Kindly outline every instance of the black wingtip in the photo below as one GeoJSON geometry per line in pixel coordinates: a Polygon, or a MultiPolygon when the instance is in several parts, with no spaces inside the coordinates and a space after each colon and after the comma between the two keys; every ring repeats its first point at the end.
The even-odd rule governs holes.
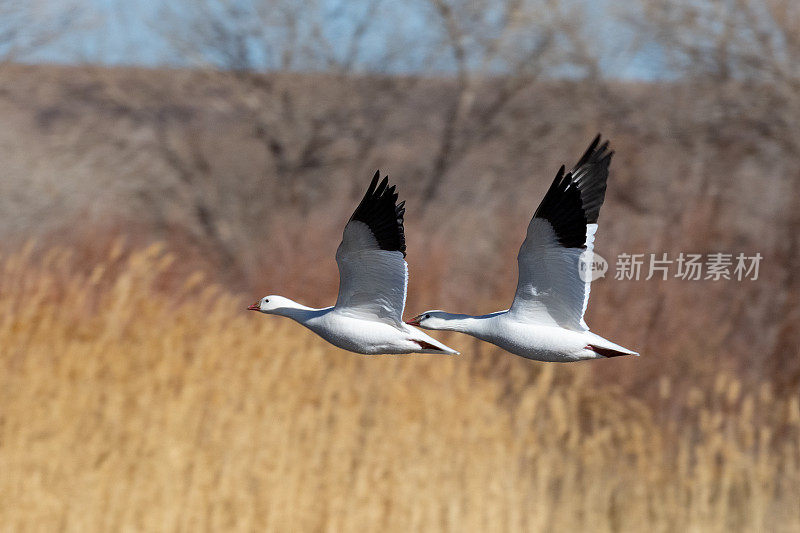
{"type": "Polygon", "coordinates": [[[608,169],[613,151],[608,151],[609,141],[601,143],[601,135],[597,134],[577,163],[570,171],[565,173],[565,167],[562,165],[533,217],[545,219],[551,223],[562,246],[573,248],[585,248],[587,224],[596,223],[605,195],[608,169]]]}
{"type": "Polygon", "coordinates": [[[372,194],[375,190],[377,186],[378,181],[380,177],[380,171],[376,170],[375,174],[373,176],[370,184],[364,197],[368,196],[372,195],[372,194]]]}
{"type": "Polygon", "coordinates": [[[380,248],[384,250],[399,251],[406,255],[406,248],[403,223],[405,201],[397,205],[398,196],[395,185],[389,186],[388,175],[379,182],[381,172],[377,171],[373,177],[370,186],[359,204],[350,219],[360,221],[367,225],[374,236],[380,248]]]}
{"type": "MultiPolygon", "coordinates": [[[[579,160],[575,167],[576,168],[586,163],[595,152],[598,145],[601,139],[601,135],[602,134],[598,133],[584,153],[579,160]]],[[[602,152],[608,144],[607,141],[601,148],[598,152],[602,152]]]]}

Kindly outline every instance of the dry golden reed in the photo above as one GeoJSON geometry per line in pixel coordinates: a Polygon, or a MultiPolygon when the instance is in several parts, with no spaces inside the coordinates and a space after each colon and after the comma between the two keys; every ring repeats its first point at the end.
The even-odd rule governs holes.
{"type": "Polygon", "coordinates": [[[34,255],[29,249],[0,261],[0,528],[10,531],[726,531],[800,531],[800,409],[797,399],[780,399],[767,384],[755,392],[746,392],[734,377],[721,375],[715,383],[694,383],[683,396],[667,376],[653,383],[660,405],[647,405],[616,387],[593,385],[588,364],[554,365],[503,356],[462,336],[444,339],[464,352],[463,356],[364,357],[336,350],[295,324],[243,311],[248,301],[205,285],[201,275],[164,283],[173,258],[159,246],[128,255],[116,247],[104,263],[81,271],[66,250],[34,255]],[[504,374],[482,371],[480,361],[508,361],[504,374]],[[686,415],[669,415],[677,404],[686,415]]]}

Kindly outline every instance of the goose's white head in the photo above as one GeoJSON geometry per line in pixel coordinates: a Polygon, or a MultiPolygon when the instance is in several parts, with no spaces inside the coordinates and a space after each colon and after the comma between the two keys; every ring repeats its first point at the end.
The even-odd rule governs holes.
{"type": "Polygon", "coordinates": [[[267,314],[281,314],[279,310],[289,308],[297,308],[297,303],[285,297],[274,295],[270,295],[264,297],[247,308],[249,310],[258,311],[267,314]]]}
{"type": "Polygon", "coordinates": [[[440,310],[430,310],[418,315],[411,319],[406,321],[407,324],[427,329],[447,329],[449,319],[453,316],[450,314],[440,310]]]}

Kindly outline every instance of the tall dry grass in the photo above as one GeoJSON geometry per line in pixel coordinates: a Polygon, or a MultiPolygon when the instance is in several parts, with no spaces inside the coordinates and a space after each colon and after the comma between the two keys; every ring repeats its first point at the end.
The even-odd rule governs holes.
{"type": "MultiPolygon", "coordinates": [[[[34,255],[30,249],[0,262],[0,524],[8,531],[225,531],[248,530],[305,531],[542,531],[715,531],[748,530],[797,531],[800,527],[800,408],[797,398],[778,398],[767,382],[757,391],[744,391],[737,379],[721,374],[714,383],[693,383],[683,395],[666,375],[657,383],[660,404],[646,404],[613,384],[597,385],[590,377],[591,364],[630,365],[636,361],[564,365],[542,364],[502,355],[460,336],[444,339],[464,352],[463,356],[364,357],[336,350],[295,324],[242,311],[247,300],[206,285],[199,274],[179,281],[168,277],[174,258],[157,246],[127,255],[117,246],[105,261],[86,271],[76,268],[67,250],[34,255]],[[504,373],[492,372],[486,362],[503,361],[504,373]]],[[[683,382],[694,380],[689,368],[683,382]]]]}

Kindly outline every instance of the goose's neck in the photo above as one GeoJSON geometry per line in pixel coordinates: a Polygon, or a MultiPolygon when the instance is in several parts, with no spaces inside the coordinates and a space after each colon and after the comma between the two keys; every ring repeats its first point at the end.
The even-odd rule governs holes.
{"type": "Polygon", "coordinates": [[[454,331],[472,335],[482,332],[485,326],[484,319],[487,317],[481,316],[476,316],[460,314],[453,314],[447,313],[442,318],[443,320],[439,323],[435,329],[440,330],[454,331]]]}
{"type": "Polygon", "coordinates": [[[289,318],[301,324],[305,324],[310,320],[325,313],[328,309],[318,309],[309,307],[292,301],[291,304],[276,309],[271,313],[273,314],[289,318]]]}

